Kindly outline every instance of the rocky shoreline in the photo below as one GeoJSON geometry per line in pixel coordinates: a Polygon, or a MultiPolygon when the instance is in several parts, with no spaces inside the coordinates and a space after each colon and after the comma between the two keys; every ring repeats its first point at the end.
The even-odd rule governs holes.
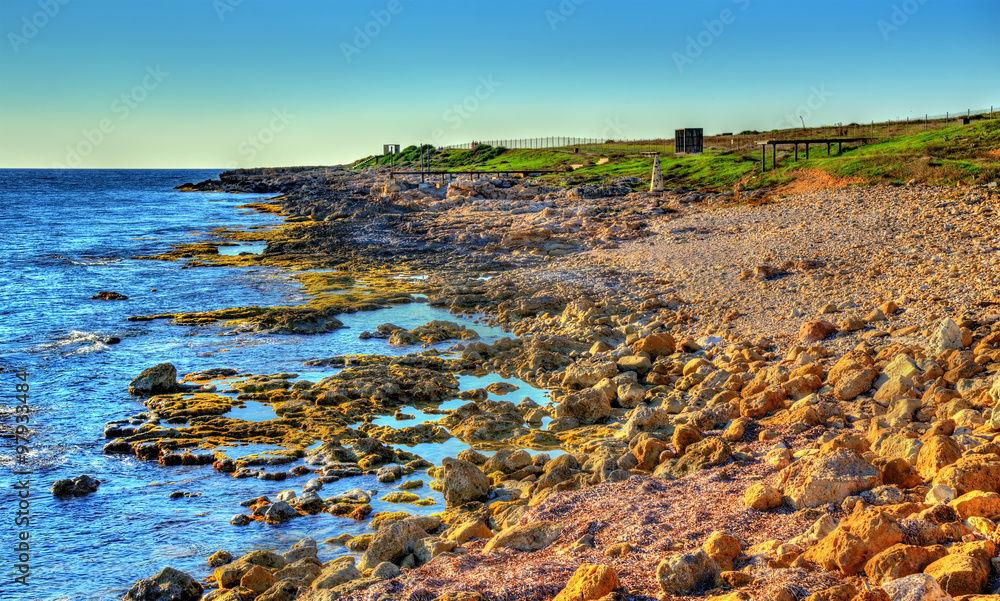
{"type": "Polygon", "coordinates": [[[220,180],[182,186],[182,190],[275,193],[275,199],[246,208],[284,214],[283,226],[264,231],[215,231],[232,239],[267,241],[262,255],[219,256],[216,243],[184,245],[157,257],[190,265],[269,265],[302,271],[299,281],[312,300],[299,307],[238,307],[216,312],[133,316],[133,320],[170,319],[181,326],[216,323],[239,330],[307,334],[336,330],[344,313],[420,301],[502,327],[510,336],[487,344],[459,324],[435,321],[409,331],[389,324],[362,334],[396,344],[450,345],[404,356],[315,357],[309,364],[344,368],[319,382],[295,381],[295,374],[243,374],[232,368],[186,375],[179,383],[172,366],[158,365],[132,382],[148,411],[106,427],[106,451],[171,465],[208,465],[237,477],[290,481],[278,499],[251,498],[229,528],[255,520],[274,524],[327,512],[340,519],[371,519],[369,535],[339,539],[353,554],[329,560],[312,539],[235,558],[223,551],[206,559],[216,571],[203,583],[171,568],[132,587],[125,600],[314,600],[691,599],[802,601],[996,599],[1000,509],[1000,198],[995,187],[878,186],[841,188],[777,198],[760,193],[680,191],[653,194],[632,190],[636,182],[567,186],[515,179],[462,179],[424,187],[373,169],[297,168],[224,173],[220,180]],[[418,504],[425,470],[429,488],[444,494],[443,514],[375,513],[365,490],[323,499],[322,484],[365,473],[399,484],[397,499],[418,504]],[[456,375],[495,373],[552,391],[552,404],[490,400],[486,390],[459,391],[456,375]],[[451,436],[493,455],[467,450],[437,466],[388,445],[440,442],[451,436]],[[371,423],[408,405],[442,419],[397,429],[371,423]],[[275,419],[253,423],[224,417],[236,402],[261,402],[274,409],[275,419]],[[236,441],[281,445],[286,451],[234,458],[212,448],[236,441]],[[438,410],[442,401],[468,400],[457,409],[438,410]],[[305,465],[286,472],[279,467],[305,458],[305,465]]]}

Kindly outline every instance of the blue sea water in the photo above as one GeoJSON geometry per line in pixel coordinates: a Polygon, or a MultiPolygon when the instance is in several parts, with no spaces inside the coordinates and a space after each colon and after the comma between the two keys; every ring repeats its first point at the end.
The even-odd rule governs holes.
{"type": "MultiPolygon", "coordinates": [[[[358,332],[388,321],[408,329],[442,317],[467,324],[489,341],[504,333],[419,303],[342,317],[348,329],[316,336],[232,335],[219,326],[184,327],[163,321],[127,322],[127,316],[255,305],[295,305],[304,298],[289,275],[273,268],[183,268],[182,262],[138,260],[129,257],[160,253],[175,243],[213,239],[212,228],[224,226],[250,227],[277,223],[280,217],[235,208],[263,195],[176,193],[174,186],[218,176],[213,170],[0,170],[0,559],[0,600],[117,600],[138,579],[154,575],[168,565],[203,579],[211,572],[204,558],[220,548],[237,555],[260,547],[282,551],[306,535],[320,541],[344,532],[359,534],[365,525],[324,513],[273,527],[256,522],[242,528],[228,524],[243,499],[302,487],[308,477],[281,482],[231,478],[206,466],[163,467],[131,457],[102,455],[104,424],[145,410],[138,399],[127,394],[127,382],[144,368],[167,360],[182,374],[220,366],[255,373],[295,372],[314,382],[331,372],[302,366],[306,360],[347,353],[401,353],[417,349],[393,349],[380,340],[357,340],[358,332]],[[14,487],[19,481],[15,434],[16,369],[28,371],[30,415],[30,525],[15,525],[20,500],[14,487]],[[48,490],[54,480],[88,474],[103,481],[97,493],[77,498],[55,498],[48,490]],[[29,586],[17,584],[20,532],[28,532],[29,586]],[[103,289],[127,295],[128,301],[102,301],[89,298],[103,289]],[[176,489],[201,494],[190,498],[168,499],[176,489]],[[103,342],[111,335],[122,340],[117,345],[103,342]]],[[[325,486],[323,497],[354,487],[384,491],[393,487],[360,476],[325,486]]],[[[432,462],[465,446],[454,441],[425,451],[432,462]]],[[[516,402],[527,395],[544,405],[544,392],[518,382],[522,389],[509,397],[516,402]]],[[[237,415],[244,419],[267,419],[267,406],[250,405],[237,415]]],[[[347,552],[342,548],[320,543],[321,559],[347,552]]],[[[228,449],[229,456],[238,457],[260,449],[228,449]]],[[[415,492],[441,501],[441,496],[425,487],[415,492]]],[[[375,511],[398,507],[375,501],[375,511]]],[[[260,245],[239,249],[259,253],[260,245]]],[[[420,511],[441,511],[441,505],[420,511]]]]}

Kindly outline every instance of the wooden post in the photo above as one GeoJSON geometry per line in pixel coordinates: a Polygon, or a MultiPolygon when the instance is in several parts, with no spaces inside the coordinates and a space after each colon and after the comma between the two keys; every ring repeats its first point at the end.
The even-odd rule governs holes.
{"type": "Polygon", "coordinates": [[[806,155],[806,160],[810,159],[809,158],[809,144],[807,141],[805,145],[806,155]]]}
{"type": "Polygon", "coordinates": [[[827,152],[828,156],[830,156],[831,146],[831,144],[828,140],[827,145],[827,152]]]}
{"type": "Polygon", "coordinates": [[[766,172],[766,145],[762,143],[761,147],[762,151],[762,172],[766,172]]]}
{"type": "Polygon", "coordinates": [[[794,142],[794,161],[797,162],[798,160],[798,142],[794,142]]]}
{"type": "Polygon", "coordinates": [[[773,144],[772,145],[772,170],[776,169],[776,143],[775,143],[773,144]]]}

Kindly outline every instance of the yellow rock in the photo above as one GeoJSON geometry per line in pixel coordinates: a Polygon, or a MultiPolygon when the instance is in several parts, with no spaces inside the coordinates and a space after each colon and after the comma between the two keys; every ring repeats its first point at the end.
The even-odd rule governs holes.
{"type": "Polygon", "coordinates": [[[579,567],[569,581],[564,589],[555,597],[553,601],[590,601],[599,599],[610,593],[619,586],[619,582],[616,571],[609,566],[584,564],[579,567]]]}

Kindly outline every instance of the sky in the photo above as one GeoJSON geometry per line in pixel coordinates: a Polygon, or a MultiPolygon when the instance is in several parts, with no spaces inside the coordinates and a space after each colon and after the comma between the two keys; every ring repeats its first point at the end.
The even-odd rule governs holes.
{"type": "Polygon", "coordinates": [[[381,152],[383,143],[447,145],[479,140],[556,136],[632,139],[670,137],[677,127],[703,127],[706,134],[911,118],[1000,106],[1000,0],[95,0],[0,0],[0,168],[215,168],[338,164],[381,152]]]}

